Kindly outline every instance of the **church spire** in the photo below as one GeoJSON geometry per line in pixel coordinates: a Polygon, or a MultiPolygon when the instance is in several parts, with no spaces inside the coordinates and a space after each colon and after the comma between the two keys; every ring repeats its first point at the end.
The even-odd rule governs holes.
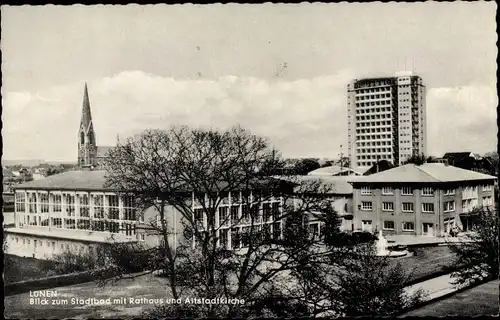
{"type": "Polygon", "coordinates": [[[82,109],[82,113],[81,124],[85,130],[87,130],[89,126],[89,125],[92,121],[90,106],[88,91],[87,87],[87,83],[85,81],[84,93],[82,109]]]}

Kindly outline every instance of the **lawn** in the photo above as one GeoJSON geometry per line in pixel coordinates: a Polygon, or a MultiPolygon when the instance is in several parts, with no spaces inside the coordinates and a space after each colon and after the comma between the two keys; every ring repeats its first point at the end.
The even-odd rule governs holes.
{"type": "Polygon", "coordinates": [[[46,277],[51,276],[56,274],[53,270],[54,262],[26,257],[20,257],[12,255],[4,255],[4,283],[6,284],[15,282],[28,280],[46,277]]]}
{"type": "Polygon", "coordinates": [[[411,273],[410,281],[418,279],[443,270],[443,268],[450,267],[453,263],[455,256],[448,246],[434,246],[430,247],[425,247],[413,249],[417,255],[401,258],[396,258],[390,263],[401,263],[405,270],[411,273]]]}
{"type": "Polygon", "coordinates": [[[413,317],[432,317],[455,316],[471,317],[483,315],[498,315],[499,311],[499,290],[500,280],[495,280],[455,294],[442,300],[431,303],[425,306],[402,315],[402,317],[410,316],[413,317]]]}

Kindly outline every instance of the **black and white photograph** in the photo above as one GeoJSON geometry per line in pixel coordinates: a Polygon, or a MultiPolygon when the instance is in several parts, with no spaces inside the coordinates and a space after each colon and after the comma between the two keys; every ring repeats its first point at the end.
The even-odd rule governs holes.
{"type": "Polygon", "coordinates": [[[43,319],[288,318],[493,316],[499,314],[499,238],[498,189],[499,155],[496,2],[454,2],[270,3],[255,4],[1,5],[2,188],[4,317],[10,319],[43,319]]]}

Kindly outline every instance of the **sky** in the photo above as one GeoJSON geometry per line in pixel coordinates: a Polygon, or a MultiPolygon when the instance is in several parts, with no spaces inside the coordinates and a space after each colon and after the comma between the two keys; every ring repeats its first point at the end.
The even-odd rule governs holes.
{"type": "Polygon", "coordinates": [[[428,155],[442,156],[445,152],[468,151],[483,153],[496,150],[496,106],[498,102],[496,90],[496,3],[489,2],[289,4],[256,4],[84,6],[1,6],[3,158],[13,160],[40,159],[50,161],[77,161],[77,136],[81,114],[84,83],[88,84],[93,121],[98,145],[114,145],[118,134],[123,139],[149,128],[165,129],[172,125],[186,125],[203,128],[225,129],[238,124],[267,139],[286,157],[338,157],[340,152],[347,153],[347,114],[346,87],[351,80],[374,76],[392,76],[397,70],[411,70],[422,77],[427,88],[428,155]]]}

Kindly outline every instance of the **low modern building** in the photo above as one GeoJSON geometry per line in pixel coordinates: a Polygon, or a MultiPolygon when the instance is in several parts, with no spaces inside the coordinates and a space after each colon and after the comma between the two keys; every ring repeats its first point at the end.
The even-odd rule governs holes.
{"type": "MultiPolygon", "coordinates": [[[[7,253],[44,259],[68,250],[92,250],[93,245],[103,243],[141,243],[151,246],[157,246],[161,240],[157,226],[161,223],[159,212],[152,206],[142,211],[137,208],[133,195],[106,186],[106,171],[83,170],[85,171],[70,171],[15,186],[15,211],[14,226],[6,229],[8,248],[7,253]]],[[[219,194],[221,202],[217,209],[215,220],[219,245],[232,250],[246,247],[244,234],[250,232],[251,220],[244,199],[253,198],[265,191],[256,189],[248,191],[235,190],[219,194]]],[[[269,195],[261,201],[252,201],[253,206],[256,202],[259,207],[259,214],[253,223],[258,229],[267,231],[274,237],[282,237],[282,220],[277,218],[281,215],[283,200],[281,196],[269,195]]],[[[184,236],[184,227],[181,214],[171,206],[166,206],[166,219],[171,244],[175,245],[182,241],[189,241],[184,236]]],[[[185,195],[194,215],[194,219],[199,222],[199,228],[207,228],[207,218],[202,203],[196,200],[193,191],[185,195]]],[[[193,238],[192,245],[196,246],[193,238]]]]}
{"type": "Polygon", "coordinates": [[[449,232],[452,225],[456,224],[456,219],[460,219],[463,228],[467,230],[471,225],[472,215],[477,214],[475,209],[485,207],[494,208],[494,194],[493,187],[497,177],[438,163],[426,163],[422,165],[409,164],[378,173],[353,179],[354,226],[356,230],[377,231],[382,230],[384,234],[396,234],[441,236],[449,232]]]}
{"type": "MultiPolygon", "coordinates": [[[[352,186],[349,182],[351,177],[347,176],[330,176],[308,175],[306,176],[295,176],[291,177],[295,182],[299,183],[299,186],[295,188],[295,194],[302,194],[305,189],[314,190],[314,194],[309,192],[309,196],[328,201],[340,218],[340,229],[344,231],[353,231],[353,190],[352,186]],[[308,187],[309,182],[314,187],[308,187]]],[[[310,234],[315,234],[320,237],[322,234],[322,221],[319,219],[317,214],[310,214],[308,217],[308,222],[310,234]]],[[[302,195],[298,198],[304,198],[304,196],[302,195]]],[[[301,204],[295,204],[298,206],[301,204]]]]}

